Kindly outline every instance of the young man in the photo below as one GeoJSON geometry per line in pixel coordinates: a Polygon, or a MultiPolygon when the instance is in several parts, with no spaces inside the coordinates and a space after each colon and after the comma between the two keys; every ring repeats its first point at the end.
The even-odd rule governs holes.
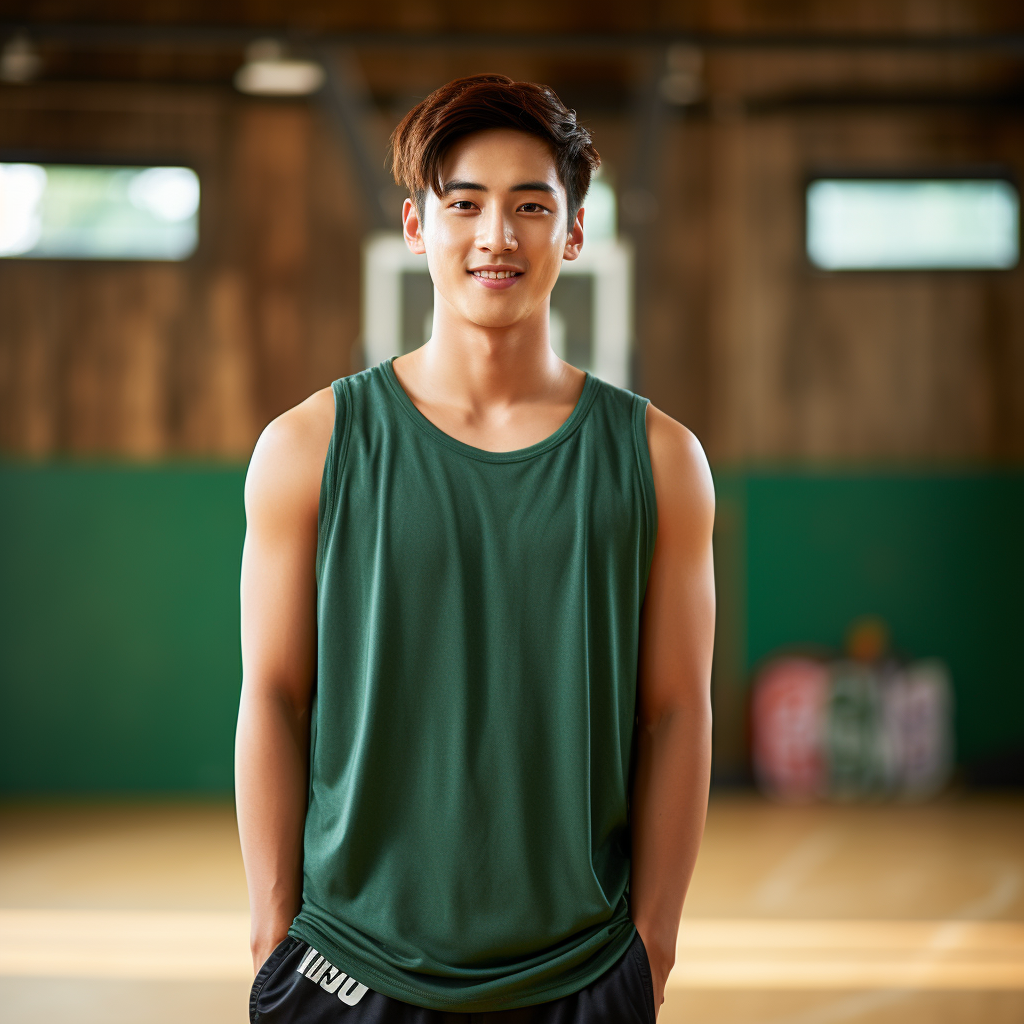
{"type": "Polygon", "coordinates": [[[255,447],[246,482],[247,528],[241,578],[243,682],[236,751],[237,807],[252,913],[252,1020],[436,1024],[470,1019],[500,1024],[653,1024],[674,959],[677,930],[706,815],[710,754],[709,681],[714,613],[711,543],[714,492],[703,451],[688,430],[641,398],[560,361],[549,345],[549,297],[563,260],[577,259],[584,240],[584,199],[598,156],[587,133],[548,88],[488,74],[451,82],[413,109],[394,134],[395,176],[411,190],[403,212],[405,240],[426,257],[436,292],[432,337],[422,348],[336,382],[269,424],[255,447]]]}

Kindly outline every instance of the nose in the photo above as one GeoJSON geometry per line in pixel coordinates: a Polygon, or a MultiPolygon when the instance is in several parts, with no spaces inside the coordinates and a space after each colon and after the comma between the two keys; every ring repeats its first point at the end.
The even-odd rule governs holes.
{"type": "Polygon", "coordinates": [[[491,204],[478,221],[479,227],[476,242],[477,248],[481,251],[491,253],[505,253],[517,251],[518,242],[515,236],[512,224],[499,204],[491,204]]]}

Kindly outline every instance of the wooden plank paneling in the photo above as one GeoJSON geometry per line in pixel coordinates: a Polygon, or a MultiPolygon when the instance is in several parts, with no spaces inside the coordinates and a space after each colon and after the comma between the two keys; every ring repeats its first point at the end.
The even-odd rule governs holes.
{"type": "MultiPolygon", "coordinates": [[[[803,186],[815,170],[953,169],[995,164],[1024,179],[1024,135],[1020,105],[978,102],[987,89],[1011,97],[1024,72],[1008,57],[920,54],[706,53],[703,103],[668,118],[654,181],[656,218],[634,235],[648,249],[636,293],[640,305],[636,388],[696,431],[715,462],[1020,462],[1024,455],[1024,273],[824,274],[809,267],[803,252],[803,186]]],[[[69,157],[189,162],[203,182],[200,249],[188,263],[166,266],[0,260],[0,451],[22,455],[111,454],[143,459],[184,454],[244,459],[264,423],[332,379],[359,367],[360,245],[366,224],[345,145],[315,104],[247,100],[225,88],[38,84],[25,89],[0,88],[0,148],[69,157]]],[[[562,75],[567,89],[594,78],[585,58],[566,66],[540,52],[500,54],[455,49],[394,59],[381,50],[361,60],[391,124],[418,93],[503,57],[502,69],[534,78],[562,75]]],[[[594,133],[612,180],[624,188],[633,169],[637,139],[629,103],[579,112],[594,133]]],[[[717,7],[708,27],[731,31],[767,27],[765,12],[738,1],[717,7]]],[[[594,67],[618,64],[617,84],[642,78],[636,56],[601,53],[594,67]]],[[[982,30],[984,23],[950,19],[906,21],[907,30],[982,30]]],[[[807,24],[828,29],[831,16],[809,2],[807,24]]]]}
{"type": "Polygon", "coordinates": [[[244,459],[267,421],[352,368],[351,347],[358,342],[360,209],[348,186],[345,160],[316,112],[304,103],[253,102],[220,90],[72,88],[48,85],[22,93],[0,92],[0,148],[51,160],[76,159],[117,162],[185,162],[197,168],[202,181],[201,240],[196,256],[183,264],[10,260],[0,264],[0,451],[37,458],[61,454],[119,456],[138,459],[191,455],[244,459]]]}
{"type": "Polygon", "coordinates": [[[1022,270],[993,273],[824,273],[810,268],[803,251],[803,188],[808,174],[824,169],[877,172],[949,171],[993,164],[1018,175],[1024,168],[1024,146],[1008,128],[1013,114],[898,109],[866,112],[798,112],[760,117],[726,116],[712,128],[716,176],[711,200],[716,216],[708,286],[713,328],[711,333],[713,413],[707,440],[716,458],[731,460],[926,460],[965,461],[1024,458],[1024,395],[1019,371],[1024,354],[1024,325],[1016,300],[1024,286],[1022,270]]]}

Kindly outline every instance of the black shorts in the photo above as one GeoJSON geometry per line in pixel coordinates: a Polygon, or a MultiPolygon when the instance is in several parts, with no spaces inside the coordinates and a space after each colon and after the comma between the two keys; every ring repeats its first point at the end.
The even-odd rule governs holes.
{"type": "Polygon", "coordinates": [[[515,1009],[473,1013],[435,1010],[406,1003],[372,990],[347,975],[303,941],[289,936],[276,947],[256,976],[250,993],[250,1024],[379,1024],[655,1024],[653,987],[648,955],[638,932],[630,946],[613,966],[583,989],[558,999],[515,1009]]]}

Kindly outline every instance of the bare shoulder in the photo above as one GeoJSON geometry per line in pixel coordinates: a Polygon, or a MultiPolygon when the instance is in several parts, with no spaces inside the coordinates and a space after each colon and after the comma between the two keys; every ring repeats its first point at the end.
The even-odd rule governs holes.
{"type": "Polygon", "coordinates": [[[301,403],[272,420],[262,432],[255,446],[246,476],[245,487],[245,504],[248,517],[271,517],[316,514],[323,468],[335,420],[334,395],[331,387],[318,391],[301,403]]]}
{"type": "Polygon", "coordinates": [[[654,480],[660,533],[680,528],[699,537],[709,535],[714,516],[715,498],[712,476],[704,450],[695,435],[682,424],[649,403],[646,418],[647,438],[654,480]]]}

